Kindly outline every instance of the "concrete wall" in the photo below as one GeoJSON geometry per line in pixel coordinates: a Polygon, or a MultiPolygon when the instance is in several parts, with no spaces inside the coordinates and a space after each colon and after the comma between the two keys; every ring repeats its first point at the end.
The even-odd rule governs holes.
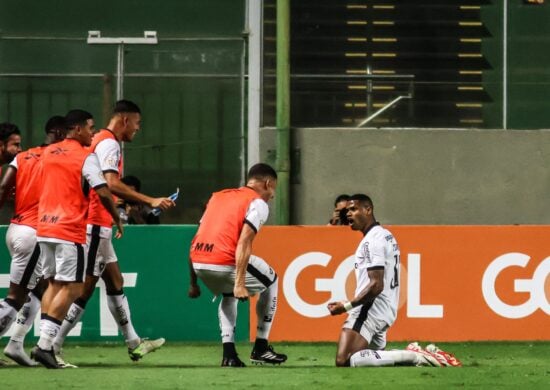
{"type": "MultiPolygon", "coordinates": [[[[306,129],[293,129],[293,145],[297,152],[293,161],[291,222],[297,224],[326,224],[331,214],[333,199],[340,193],[367,193],[373,198],[376,216],[383,224],[550,224],[550,130],[518,131],[484,130],[406,129],[390,130],[368,129],[306,129]]],[[[275,129],[261,129],[261,153],[263,160],[274,163],[275,129]]]]}

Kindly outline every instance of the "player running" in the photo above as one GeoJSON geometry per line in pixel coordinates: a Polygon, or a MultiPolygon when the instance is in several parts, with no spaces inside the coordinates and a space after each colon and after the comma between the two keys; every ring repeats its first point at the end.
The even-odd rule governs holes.
{"type": "Polygon", "coordinates": [[[373,202],[367,195],[357,194],[350,197],[347,207],[347,215],[351,228],[362,232],[364,236],[355,252],[355,273],[357,285],[354,298],[350,301],[342,302],[331,302],[327,305],[331,315],[338,315],[347,312],[348,316],[341,331],[336,358],[336,366],[382,366],[405,365],[428,366],[456,366],[461,365],[457,359],[433,345],[424,350],[416,343],[410,344],[406,350],[395,350],[385,351],[387,330],[394,322],[397,315],[399,292],[400,251],[396,240],[392,233],[380,225],[375,219],[373,202]]]}
{"type": "MultiPolygon", "coordinates": [[[[100,277],[105,281],[108,307],[126,341],[130,358],[135,361],[161,347],[166,342],[164,338],[149,340],[140,338],[133,326],[128,302],[123,290],[123,278],[111,240],[113,219],[101,203],[93,190],[90,195],[90,202],[87,226],[87,241],[89,249],[86,277],[83,290],[71,306],[54,343],[54,349],[60,366],[74,368],[77,367],[64,361],[62,354],[62,346],[67,335],[80,319],[100,277]]],[[[153,198],[134,190],[123,183],[120,179],[122,168],[121,148],[119,142],[131,142],[140,128],[141,120],[141,111],[135,103],[127,100],[121,100],[116,103],[108,126],[95,134],[90,148],[97,156],[108,187],[113,194],[126,200],[145,203],[151,207],[163,210],[173,207],[175,203],[168,198],[153,198]]]]}
{"type": "Polygon", "coordinates": [[[23,348],[24,338],[33,323],[34,319],[40,308],[40,301],[47,284],[41,277],[41,266],[39,260],[40,249],[36,239],[36,231],[38,219],[38,204],[41,191],[41,184],[38,173],[38,163],[45,148],[50,144],[64,140],[66,132],[65,119],[60,116],[54,116],[48,120],[45,127],[46,137],[43,145],[31,148],[23,152],[17,154],[8,167],[0,185],[0,207],[2,207],[6,199],[15,187],[15,212],[6,234],[6,244],[11,255],[10,280],[10,286],[6,300],[16,303],[11,311],[0,320],[6,323],[5,332],[14,320],[16,307],[20,308],[15,322],[13,335],[4,350],[4,354],[19,364],[26,366],[33,366],[38,364],[27,356],[23,348]]]}
{"type": "Polygon", "coordinates": [[[118,227],[117,237],[122,236],[122,226],[116,207],[101,171],[97,157],[84,146],[90,146],[94,124],[92,115],[82,110],[72,110],[66,116],[67,135],[65,140],[47,147],[43,152],[39,167],[42,188],[38,211],[37,240],[40,246],[43,274],[45,278],[51,278],[42,299],[42,310],[40,328],[40,339],[31,352],[31,357],[48,368],[56,369],[61,368],[55,358],[53,347],[53,341],[71,304],[81,291],[86,263],[86,218],[89,202],[88,197],[90,190],[94,190],[118,227]]]}

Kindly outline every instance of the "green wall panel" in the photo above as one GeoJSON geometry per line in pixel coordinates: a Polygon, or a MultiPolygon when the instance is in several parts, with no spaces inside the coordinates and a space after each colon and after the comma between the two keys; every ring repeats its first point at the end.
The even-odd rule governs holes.
{"type": "Polygon", "coordinates": [[[65,35],[82,36],[82,31],[95,30],[102,30],[104,35],[123,34],[131,35],[142,34],[144,30],[156,30],[163,35],[213,35],[239,35],[242,31],[244,12],[244,0],[162,0],[158,1],[142,0],[121,1],[103,0],[88,1],[84,0],[47,0],[1,0],[0,5],[0,25],[5,35],[65,35]]]}
{"type": "Polygon", "coordinates": [[[528,129],[550,128],[550,117],[548,113],[548,104],[550,97],[550,3],[546,2],[541,5],[527,5],[520,1],[509,1],[509,20],[509,79],[509,128],[528,129]]]}
{"type": "Polygon", "coordinates": [[[163,216],[163,223],[197,223],[202,207],[213,191],[240,185],[243,160],[243,97],[245,41],[243,35],[245,13],[243,0],[206,0],[202,1],[166,0],[160,2],[140,1],[48,2],[47,1],[0,1],[0,121],[12,121],[22,129],[24,148],[42,143],[44,122],[52,115],[65,113],[71,108],[83,108],[94,114],[97,129],[106,126],[108,118],[107,112],[115,99],[117,47],[113,45],[88,45],[85,40],[88,29],[101,30],[103,36],[141,36],[144,30],[157,30],[159,39],[158,45],[126,45],[125,53],[124,97],[135,101],[143,110],[143,128],[132,143],[125,145],[125,172],[141,178],[143,191],[154,196],[168,195],[178,186],[183,190],[182,205],[163,216]],[[42,36],[53,37],[58,39],[35,39],[42,36]],[[26,37],[34,39],[12,39],[15,37],[26,37]]]}
{"type": "MultiPolygon", "coordinates": [[[[127,226],[124,238],[113,241],[121,269],[127,282],[135,278],[135,286],[124,289],[130,304],[134,326],[141,337],[164,337],[170,341],[219,341],[217,310],[220,298],[213,302],[213,295],[202,285],[202,297],[192,300],[186,296],[189,284],[188,265],[188,255],[190,242],[196,230],[196,225],[184,225],[178,226],[163,225],[159,226],[127,226]]],[[[100,319],[103,314],[110,321],[111,316],[105,304],[101,304],[99,287],[93,297],[88,303],[86,312],[82,319],[81,336],[71,336],[67,340],[90,341],[107,341],[121,339],[121,336],[101,335],[101,333],[112,333],[113,324],[100,319]]],[[[248,303],[239,303],[237,334],[237,340],[248,340],[249,330],[248,303]]],[[[9,274],[9,254],[3,244],[0,249],[0,275],[9,274]]],[[[0,294],[3,298],[7,292],[6,285],[0,287],[0,294]]],[[[5,237],[6,227],[1,226],[0,235],[5,237]]]]}

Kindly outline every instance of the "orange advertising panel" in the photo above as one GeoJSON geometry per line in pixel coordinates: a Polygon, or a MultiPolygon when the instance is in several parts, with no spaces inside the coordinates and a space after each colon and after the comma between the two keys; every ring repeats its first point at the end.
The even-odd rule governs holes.
{"type": "MultiPolygon", "coordinates": [[[[387,333],[390,341],[542,340],[550,340],[550,226],[386,226],[396,237],[401,251],[400,300],[397,320],[387,333]]],[[[263,228],[254,244],[253,253],[267,261],[279,275],[279,302],[270,338],[273,341],[336,341],[346,315],[331,317],[326,307],[328,301],[352,299],[355,287],[354,264],[354,253],[362,237],[361,233],[352,231],[347,227],[268,226],[263,228]]],[[[251,304],[251,338],[255,338],[256,316],[251,304]]]]}

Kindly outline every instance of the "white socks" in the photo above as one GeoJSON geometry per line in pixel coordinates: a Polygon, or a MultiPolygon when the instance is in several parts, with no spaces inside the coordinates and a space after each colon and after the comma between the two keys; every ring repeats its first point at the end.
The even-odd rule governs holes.
{"type": "Polygon", "coordinates": [[[256,338],[264,339],[268,340],[273,320],[277,307],[278,284],[276,280],[271,286],[261,293],[256,305],[257,323],[257,329],[256,338]]]}
{"type": "MultiPolygon", "coordinates": [[[[127,299],[124,294],[118,294],[116,295],[107,295],[107,299],[108,307],[120,330],[124,337],[128,347],[133,349],[138,346],[141,341],[135,330],[131,321],[130,311],[127,299]]],[[[85,308],[75,302],[71,305],[54,342],[54,347],[56,352],[59,352],[63,344],[65,339],[68,334],[80,320],[85,310],[85,308]]]]}
{"type": "Polygon", "coordinates": [[[59,353],[69,332],[73,329],[80,320],[85,310],[85,308],[75,303],[73,303],[70,307],[57,335],[54,341],[53,345],[55,353],[59,353]]]}
{"type": "Polygon", "coordinates": [[[4,335],[9,329],[11,325],[14,321],[17,315],[17,310],[9,303],[7,299],[0,301],[0,337],[4,335]]]}
{"type": "MultiPolygon", "coordinates": [[[[278,284],[274,282],[271,286],[261,293],[256,305],[257,321],[257,328],[256,339],[269,339],[270,332],[277,306],[278,284]]],[[[218,314],[221,333],[222,343],[233,343],[235,338],[235,330],[237,318],[237,308],[238,300],[231,296],[223,296],[218,308],[218,314]]]]}
{"type": "Polygon", "coordinates": [[[237,299],[233,297],[227,297],[223,296],[218,308],[218,314],[220,326],[221,333],[222,343],[234,343],[235,335],[235,331],[237,316],[237,299]]]}
{"type": "Polygon", "coordinates": [[[127,299],[123,293],[115,295],[107,295],[107,302],[110,311],[124,337],[128,347],[132,349],[138,346],[141,341],[140,337],[137,334],[132,324],[130,311],[127,299]]]}
{"type": "Polygon", "coordinates": [[[19,342],[23,343],[26,335],[33,324],[36,316],[41,306],[41,302],[33,293],[29,293],[29,301],[25,303],[17,314],[16,321],[13,327],[14,331],[9,341],[19,342]]]}
{"type": "Polygon", "coordinates": [[[42,314],[42,318],[40,324],[40,338],[38,342],[38,346],[43,350],[51,350],[52,348],[53,342],[58,333],[61,326],[61,322],[56,319],[45,314],[42,314]]]}
{"type": "Polygon", "coordinates": [[[379,350],[378,351],[366,349],[353,354],[350,359],[350,367],[370,367],[385,366],[404,365],[413,366],[417,364],[419,359],[416,353],[412,351],[400,350],[385,351],[379,350]]]}

